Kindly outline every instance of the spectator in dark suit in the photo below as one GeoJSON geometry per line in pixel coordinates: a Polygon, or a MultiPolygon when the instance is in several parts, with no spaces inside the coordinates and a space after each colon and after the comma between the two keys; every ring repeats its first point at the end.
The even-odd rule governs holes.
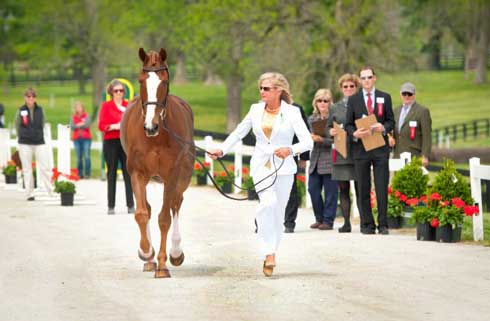
{"type": "MultiPolygon", "coordinates": [[[[309,228],[317,228],[321,230],[332,230],[336,213],[338,194],[338,182],[332,179],[332,137],[327,134],[327,127],[325,122],[325,135],[321,136],[317,134],[312,133],[312,138],[314,142],[314,146],[311,152],[310,159],[308,190],[310,194],[316,221],[309,228]],[[324,193],[324,199],[322,199],[322,188],[324,193]]],[[[311,129],[313,128],[312,123],[316,121],[328,119],[329,109],[333,102],[332,92],[328,89],[319,89],[316,93],[312,102],[314,109],[313,114],[307,119],[311,129]]]]}
{"type": "Polygon", "coordinates": [[[3,104],[0,103],[0,128],[1,128],[5,127],[4,116],[4,108],[3,104]]]}
{"type": "MultiPolygon", "coordinates": [[[[297,173],[294,173],[294,180],[291,191],[289,199],[286,207],[284,224],[285,228],[284,233],[294,233],[294,231],[296,224],[295,222],[297,217],[298,209],[300,205],[300,201],[299,197],[296,183],[296,179],[297,173]]],[[[294,158],[300,170],[306,168],[306,163],[309,159],[309,151],[302,153],[298,156],[295,156],[294,158]]],[[[298,104],[293,102],[292,105],[298,107],[300,110],[302,118],[306,125],[308,125],[306,115],[302,107],[298,104]]],[[[299,141],[296,135],[293,138],[293,144],[299,143],[299,141]]]]}
{"type": "Polygon", "coordinates": [[[401,153],[406,152],[410,152],[412,156],[422,157],[422,162],[424,166],[428,166],[431,149],[431,126],[432,122],[429,109],[421,105],[416,102],[416,95],[415,86],[411,83],[406,82],[402,85],[400,90],[401,98],[403,104],[394,111],[396,125],[394,131],[394,156],[399,159],[401,153]]]}
{"type": "Polygon", "coordinates": [[[360,76],[362,89],[356,94],[349,97],[346,119],[346,129],[349,135],[353,140],[352,150],[353,154],[355,170],[358,181],[359,190],[361,222],[361,233],[366,234],[375,234],[376,226],[372,214],[370,203],[371,179],[371,166],[373,167],[375,188],[378,211],[378,232],[381,234],[389,234],[386,215],[387,209],[387,191],[389,179],[389,148],[386,134],[394,129],[395,122],[392,107],[392,101],[390,95],[375,88],[376,76],[373,67],[363,67],[360,72],[360,76]],[[371,132],[381,132],[385,140],[385,145],[366,152],[361,140],[371,134],[371,132]],[[376,117],[377,123],[369,129],[363,128],[357,128],[355,121],[373,113],[376,117]]]}

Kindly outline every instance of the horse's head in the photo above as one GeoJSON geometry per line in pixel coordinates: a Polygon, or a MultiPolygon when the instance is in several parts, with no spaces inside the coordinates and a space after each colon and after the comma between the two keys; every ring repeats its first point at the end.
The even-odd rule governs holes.
{"type": "Polygon", "coordinates": [[[159,131],[159,120],[165,116],[167,99],[169,91],[169,76],[168,67],[166,64],[167,53],[164,49],[160,49],[160,52],[152,51],[145,53],[144,48],[139,48],[139,57],[143,63],[143,67],[139,77],[140,87],[140,93],[142,104],[144,120],[144,126],[145,132],[148,137],[157,136],[159,131]]]}

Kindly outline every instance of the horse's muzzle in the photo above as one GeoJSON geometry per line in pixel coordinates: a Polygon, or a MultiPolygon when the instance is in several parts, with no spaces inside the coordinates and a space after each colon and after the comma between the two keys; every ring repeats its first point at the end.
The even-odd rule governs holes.
{"type": "Polygon", "coordinates": [[[153,127],[154,128],[149,129],[145,127],[144,130],[145,128],[145,133],[147,137],[153,137],[158,135],[158,131],[159,127],[158,124],[153,127]]]}

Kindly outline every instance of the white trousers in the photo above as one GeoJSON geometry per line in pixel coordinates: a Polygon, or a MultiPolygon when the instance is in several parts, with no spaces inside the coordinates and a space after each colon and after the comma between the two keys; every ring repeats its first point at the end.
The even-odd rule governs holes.
{"type": "MultiPolygon", "coordinates": [[[[256,186],[260,202],[256,210],[256,218],[258,230],[257,232],[259,243],[260,256],[266,256],[277,252],[283,232],[283,226],[286,206],[289,199],[294,177],[293,175],[278,175],[274,184],[260,193],[260,190],[268,186],[273,182],[275,175],[272,176],[256,186]]],[[[263,174],[254,176],[254,181],[257,182],[256,177],[265,177],[263,174]]]]}
{"type": "Polygon", "coordinates": [[[51,177],[52,169],[48,165],[48,151],[45,144],[39,145],[35,145],[19,144],[18,147],[19,154],[22,164],[22,169],[27,197],[31,197],[34,196],[34,186],[32,168],[33,155],[35,156],[36,162],[36,172],[49,195],[52,193],[53,189],[51,182],[51,177]]]}

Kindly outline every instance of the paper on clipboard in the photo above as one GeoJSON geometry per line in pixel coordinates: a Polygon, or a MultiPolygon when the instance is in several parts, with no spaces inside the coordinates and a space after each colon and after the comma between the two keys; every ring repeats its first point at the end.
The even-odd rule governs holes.
{"type": "Polygon", "coordinates": [[[338,124],[334,121],[333,124],[333,128],[337,131],[337,135],[334,136],[334,140],[335,148],[344,158],[347,158],[347,134],[345,130],[338,124]]]}
{"type": "Polygon", "coordinates": [[[327,127],[327,119],[323,119],[321,120],[317,120],[312,122],[312,130],[313,134],[318,135],[324,137],[326,137],[327,127]]]}
{"type": "MultiPolygon", "coordinates": [[[[381,133],[379,132],[372,132],[371,135],[365,137],[361,139],[364,147],[366,151],[369,151],[385,145],[386,143],[381,133]]],[[[371,130],[371,126],[377,123],[377,119],[375,117],[373,113],[367,117],[361,118],[355,120],[356,126],[358,129],[363,128],[371,130]]]]}

